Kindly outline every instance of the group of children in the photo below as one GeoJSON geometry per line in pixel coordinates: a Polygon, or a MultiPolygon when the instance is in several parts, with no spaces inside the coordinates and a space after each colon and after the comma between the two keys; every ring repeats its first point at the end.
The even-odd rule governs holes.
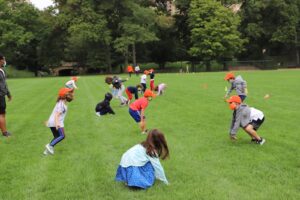
{"type": "MultiPolygon", "coordinates": [[[[146,140],[132,147],[123,154],[121,161],[117,170],[115,180],[123,182],[128,186],[146,189],[152,186],[157,178],[166,184],[169,184],[159,159],[166,159],[169,155],[169,149],[164,134],[155,128],[147,132],[145,118],[145,111],[150,101],[158,95],[162,95],[167,85],[163,83],[156,86],[154,84],[154,69],[150,70],[145,70],[139,85],[125,87],[124,82],[129,79],[123,80],[116,76],[105,78],[105,82],[110,85],[111,91],[106,93],[103,101],[97,104],[95,109],[97,116],[102,116],[106,114],[115,114],[109,103],[114,97],[120,100],[122,106],[129,105],[129,115],[139,124],[142,134],[147,134],[146,140]],[[147,89],[147,75],[150,75],[150,89],[147,89]],[[122,95],[125,90],[128,99],[122,95]],[[135,101],[130,103],[134,95],[135,101]],[[139,98],[139,94],[144,95],[139,98]],[[157,90],[157,94],[153,93],[157,90]]],[[[259,136],[256,132],[265,120],[264,113],[243,103],[247,96],[247,83],[239,76],[235,77],[234,73],[228,73],[225,77],[226,81],[230,82],[231,86],[224,96],[229,105],[229,109],[233,110],[233,115],[230,130],[230,139],[237,140],[236,134],[240,126],[251,136],[251,141],[261,145],[265,143],[265,139],[259,136]],[[227,99],[230,94],[234,89],[238,94],[227,99]]],[[[77,87],[75,83],[79,79],[73,76],[72,79],[66,83],[65,88],[60,88],[56,104],[48,121],[47,125],[50,129],[54,137],[48,145],[47,143],[44,153],[45,155],[54,154],[54,146],[64,139],[65,135],[64,128],[64,121],[67,111],[67,102],[72,102],[74,91],[77,87]]]]}
{"type": "Polygon", "coordinates": [[[247,134],[251,137],[251,141],[257,143],[255,144],[263,145],[266,140],[258,135],[257,131],[264,121],[265,119],[263,112],[259,110],[244,104],[246,98],[248,93],[247,84],[245,80],[240,76],[235,77],[234,73],[227,73],[224,79],[229,82],[230,82],[231,86],[224,97],[226,99],[233,90],[236,90],[237,95],[232,96],[226,100],[229,104],[229,109],[233,110],[233,114],[232,121],[230,127],[230,138],[233,140],[237,140],[236,133],[241,126],[247,134]]]}

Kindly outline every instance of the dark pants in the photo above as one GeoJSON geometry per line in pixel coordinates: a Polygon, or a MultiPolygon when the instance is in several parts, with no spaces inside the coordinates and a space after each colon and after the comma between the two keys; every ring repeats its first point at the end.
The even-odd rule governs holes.
{"type": "Polygon", "coordinates": [[[5,114],[6,112],[6,101],[5,96],[0,96],[0,114],[5,114]]]}
{"type": "Polygon", "coordinates": [[[54,127],[50,127],[50,128],[52,132],[54,137],[51,142],[50,145],[54,147],[57,144],[62,141],[65,137],[64,128],[59,128],[58,130],[54,127]]]}
{"type": "Polygon", "coordinates": [[[245,95],[239,95],[240,99],[241,97],[242,103],[246,98],[248,96],[245,95]]]}
{"type": "Polygon", "coordinates": [[[142,90],[144,93],[147,87],[145,83],[141,83],[142,87],[143,86],[142,90]]]}

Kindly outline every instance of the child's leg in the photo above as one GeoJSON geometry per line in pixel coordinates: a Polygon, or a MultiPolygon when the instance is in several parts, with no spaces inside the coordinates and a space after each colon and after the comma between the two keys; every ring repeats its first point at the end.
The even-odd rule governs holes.
{"type": "Polygon", "coordinates": [[[150,87],[151,91],[153,91],[155,86],[154,85],[154,79],[151,79],[150,82],[150,87]]]}
{"type": "Polygon", "coordinates": [[[253,126],[254,125],[248,124],[244,129],[246,133],[250,135],[251,138],[254,138],[259,141],[260,139],[261,141],[261,138],[254,129],[253,126]]]}
{"type": "Polygon", "coordinates": [[[146,129],[146,124],[145,120],[144,120],[140,122],[140,127],[142,132],[144,132],[146,129]]]}
{"type": "Polygon", "coordinates": [[[118,91],[118,96],[121,102],[122,103],[126,103],[127,102],[127,98],[123,96],[123,92],[125,91],[125,87],[123,84],[120,89],[118,91]]]}
{"type": "Polygon", "coordinates": [[[130,91],[127,89],[125,90],[127,91],[125,91],[130,102],[131,98],[132,100],[132,95],[130,91]]]}
{"type": "Polygon", "coordinates": [[[62,141],[65,137],[64,128],[59,128],[57,131],[56,128],[52,127],[51,126],[51,130],[54,136],[54,138],[51,142],[50,145],[53,147],[58,143],[62,141]]]}

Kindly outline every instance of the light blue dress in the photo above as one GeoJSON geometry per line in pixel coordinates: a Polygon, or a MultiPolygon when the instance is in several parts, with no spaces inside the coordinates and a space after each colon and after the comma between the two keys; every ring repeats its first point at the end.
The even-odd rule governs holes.
{"type": "Polygon", "coordinates": [[[165,175],[164,170],[160,162],[158,157],[152,157],[146,154],[146,150],[141,144],[137,144],[124,153],[122,157],[121,161],[116,174],[115,180],[125,182],[128,186],[141,188],[146,189],[150,187],[154,184],[156,178],[162,181],[166,184],[168,184],[168,181],[165,175]]]}

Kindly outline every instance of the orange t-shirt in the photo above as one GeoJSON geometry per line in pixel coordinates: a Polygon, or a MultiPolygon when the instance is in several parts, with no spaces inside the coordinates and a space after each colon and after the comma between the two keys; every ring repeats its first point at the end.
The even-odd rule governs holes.
{"type": "Polygon", "coordinates": [[[134,110],[135,111],[139,111],[146,108],[148,106],[148,102],[147,98],[143,97],[141,98],[140,98],[135,101],[130,105],[130,109],[134,110]]]}
{"type": "Polygon", "coordinates": [[[127,68],[128,73],[129,72],[133,72],[133,68],[130,64],[127,68]]]}

